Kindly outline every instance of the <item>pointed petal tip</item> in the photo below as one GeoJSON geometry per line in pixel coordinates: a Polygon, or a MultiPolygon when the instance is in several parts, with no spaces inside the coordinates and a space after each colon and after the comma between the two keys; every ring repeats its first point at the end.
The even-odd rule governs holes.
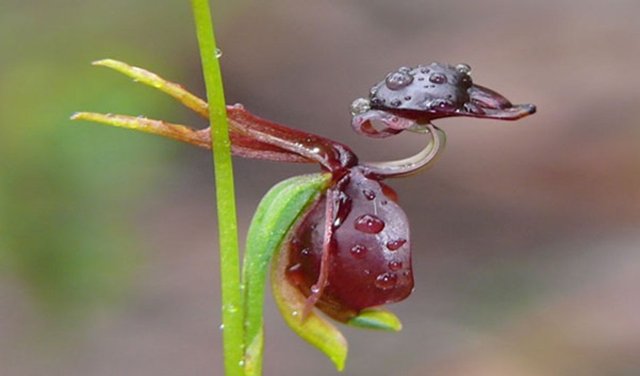
{"type": "Polygon", "coordinates": [[[349,320],[348,325],[362,328],[386,331],[397,332],[402,329],[402,324],[398,317],[391,312],[381,309],[365,309],[356,316],[349,320]]]}
{"type": "Polygon", "coordinates": [[[106,59],[101,59],[93,61],[91,64],[94,66],[100,66],[112,68],[116,69],[115,68],[123,66],[127,66],[129,65],[125,63],[114,59],[108,58],[104,58],[106,59]]]}
{"type": "Polygon", "coordinates": [[[107,62],[111,60],[112,59],[100,59],[91,62],[91,65],[98,66],[102,66],[106,64],[107,62]]]}

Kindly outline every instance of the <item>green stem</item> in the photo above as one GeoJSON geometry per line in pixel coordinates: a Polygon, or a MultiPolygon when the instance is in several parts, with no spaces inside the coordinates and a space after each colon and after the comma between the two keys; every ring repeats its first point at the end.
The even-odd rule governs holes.
{"type": "Polygon", "coordinates": [[[222,309],[224,356],[226,376],[244,376],[243,366],[244,362],[244,307],[240,284],[240,271],[233,173],[225,103],[221,72],[217,57],[214,30],[208,0],[191,0],[193,9],[209,106],[217,205],[219,228],[221,284],[222,294],[222,309]]]}

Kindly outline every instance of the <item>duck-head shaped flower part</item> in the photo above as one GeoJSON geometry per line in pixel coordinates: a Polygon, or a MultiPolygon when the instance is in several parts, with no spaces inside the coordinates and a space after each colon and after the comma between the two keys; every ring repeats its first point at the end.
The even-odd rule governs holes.
{"type": "MultiPolygon", "coordinates": [[[[329,139],[290,128],[255,116],[238,104],[227,109],[233,153],[238,156],[284,162],[317,163],[322,168],[320,173],[292,178],[275,186],[265,197],[259,206],[249,231],[243,273],[246,319],[246,363],[251,365],[253,351],[262,347],[262,305],[266,275],[271,262],[272,284],[276,301],[287,323],[301,336],[324,352],[341,368],[346,354],[346,341],[334,326],[317,314],[316,309],[338,321],[362,327],[397,330],[401,325],[394,315],[377,307],[405,299],[412,291],[414,282],[411,261],[410,222],[399,204],[396,192],[385,183],[385,179],[411,175],[432,165],[445,145],[445,134],[431,123],[435,119],[455,116],[515,120],[535,112],[534,105],[515,105],[498,93],[473,83],[469,66],[462,64],[456,66],[435,63],[413,68],[403,67],[391,72],[371,89],[368,97],[355,100],[352,105],[352,126],[358,132],[369,137],[386,137],[407,131],[425,135],[428,141],[422,151],[403,160],[383,162],[361,162],[349,147],[329,139]]],[[[206,148],[211,146],[209,129],[198,130],[181,125],[139,117],[78,112],[73,118],[95,121],[156,134],[206,148]]],[[[112,60],[104,60],[96,63],[119,71],[172,96],[203,117],[208,118],[208,106],[205,102],[176,84],[169,82],[150,72],[112,60]]]]}

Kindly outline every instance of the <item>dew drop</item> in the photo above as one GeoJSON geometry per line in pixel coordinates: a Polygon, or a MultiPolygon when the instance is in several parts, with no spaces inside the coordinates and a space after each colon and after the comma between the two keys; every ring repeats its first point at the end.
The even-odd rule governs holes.
{"type": "Polygon", "coordinates": [[[446,110],[453,110],[456,108],[455,104],[450,101],[444,100],[442,100],[437,102],[437,106],[439,109],[446,110]]]}
{"type": "Polygon", "coordinates": [[[366,112],[370,110],[370,103],[368,99],[362,98],[358,98],[351,103],[350,110],[352,115],[354,116],[359,115],[366,112]]]}
{"type": "Polygon", "coordinates": [[[364,196],[367,200],[371,200],[375,199],[376,195],[374,191],[369,189],[363,189],[362,192],[364,196]]]}
{"type": "Polygon", "coordinates": [[[305,248],[300,252],[302,256],[307,257],[310,255],[311,255],[311,250],[309,248],[305,248]]]}
{"type": "Polygon", "coordinates": [[[388,264],[389,268],[393,271],[397,271],[401,269],[403,265],[403,263],[399,261],[390,261],[388,264]]]}
{"type": "Polygon", "coordinates": [[[444,74],[438,73],[434,73],[429,77],[429,81],[435,84],[443,84],[447,82],[447,78],[444,74]]]}
{"type": "Polygon", "coordinates": [[[402,101],[398,99],[395,99],[391,101],[390,104],[393,107],[397,107],[401,105],[402,103],[402,101]]]}
{"type": "Polygon", "coordinates": [[[392,288],[396,285],[398,277],[395,273],[383,273],[379,275],[378,275],[376,279],[375,284],[378,288],[385,290],[391,289],[392,288]]]}
{"type": "Polygon", "coordinates": [[[370,275],[371,273],[372,272],[368,269],[364,269],[363,273],[366,275],[370,275]]]}
{"type": "Polygon", "coordinates": [[[456,65],[456,70],[462,73],[469,74],[471,74],[471,69],[470,65],[463,63],[461,63],[456,65]]]}
{"type": "Polygon", "coordinates": [[[413,98],[410,96],[406,96],[403,98],[407,101],[409,101],[413,98]]]}
{"type": "Polygon", "coordinates": [[[222,331],[223,329],[224,331],[224,324],[220,324],[218,328],[218,329],[222,331]]]}
{"type": "Polygon", "coordinates": [[[399,90],[409,85],[413,82],[413,76],[412,76],[405,72],[398,71],[390,74],[386,77],[385,82],[386,86],[391,90],[399,90]]]}
{"type": "Polygon", "coordinates": [[[299,312],[297,311],[292,311],[291,313],[292,317],[293,315],[294,317],[299,315],[299,312]]]}
{"type": "Polygon", "coordinates": [[[376,234],[382,231],[385,227],[385,223],[381,219],[376,216],[369,214],[364,214],[356,219],[354,225],[355,229],[362,232],[372,234],[376,234]]]}
{"type": "Polygon", "coordinates": [[[215,52],[215,56],[216,58],[220,58],[222,55],[223,54],[221,49],[217,48],[216,48],[215,52]]]}
{"type": "Polygon", "coordinates": [[[367,247],[364,246],[359,244],[355,244],[350,250],[350,253],[356,258],[360,259],[364,258],[366,254],[368,251],[367,247]]]}
{"type": "Polygon", "coordinates": [[[320,291],[320,287],[315,285],[313,285],[310,289],[311,293],[314,294],[318,294],[320,291]]]}
{"type": "Polygon", "coordinates": [[[396,239],[398,240],[394,240],[388,241],[386,245],[389,250],[392,251],[398,250],[401,247],[406,243],[406,239],[396,239]]]}
{"type": "Polygon", "coordinates": [[[244,360],[240,360],[238,363],[238,364],[240,367],[244,367],[245,363],[245,362],[244,360]]]}

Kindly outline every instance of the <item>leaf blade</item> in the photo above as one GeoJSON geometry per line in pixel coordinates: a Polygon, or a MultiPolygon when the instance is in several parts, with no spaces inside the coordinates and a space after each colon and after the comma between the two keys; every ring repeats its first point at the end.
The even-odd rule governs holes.
{"type": "Polygon", "coordinates": [[[243,285],[245,297],[245,370],[248,375],[259,375],[261,371],[261,363],[263,344],[263,316],[264,290],[269,263],[281,247],[283,241],[293,225],[306,208],[327,188],[331,177],[329,173],[322,173],[293,177],[274,186],[262,199],[253,218],[247,235],[246,250],[243,267],[243,285]]]}

